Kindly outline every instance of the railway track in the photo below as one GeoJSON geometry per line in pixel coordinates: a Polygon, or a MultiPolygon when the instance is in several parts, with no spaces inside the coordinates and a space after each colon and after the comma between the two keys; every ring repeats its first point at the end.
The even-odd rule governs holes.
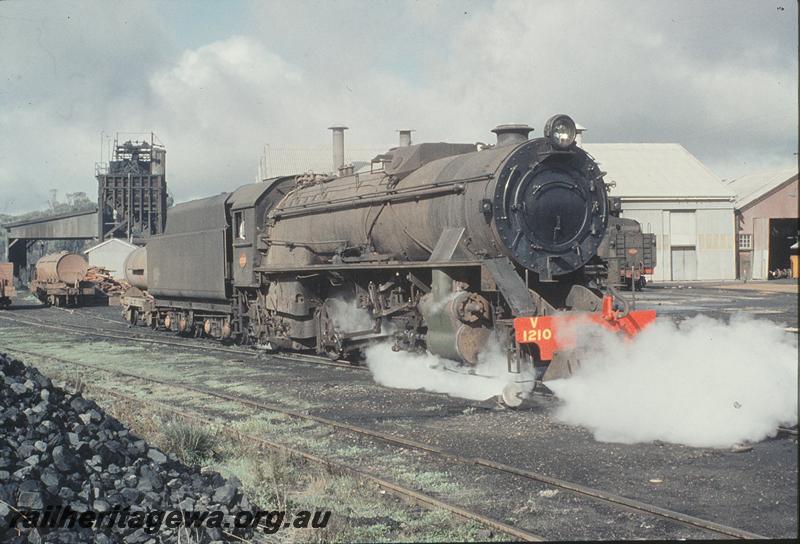
{"type": "MultiPolygon", "coordinates": [[[[549,485],[572,494],[611,506],[640,514],[659,518],[727,538],[748,539],[760,539],[768,537],[740,529],[625,497],[566,480],[477,457],[466,457],[439,447],[360,426],[320,416],[300,412],[276,405],[253,400],[193,385],[147,377],[132,373],[108,369],[63,358],[11,348],[8,352],[42,358],[95,371],[99,371],[140,381],[195,393],[286,416],[323,425],[337,430],[354,434],[387,444],[417,451],[466,466],[477,467],[549,485]]],[[[541,538],[530,533],[533,539],[541,538]]],[[[320,462],[330,462],[320,458],[320,462]]],[[[372,480],[377,477],[368,475],[372,480]]],[[[173,410],[179,409],[168,405],[173,410]]]]}
{"type": "MultiPolygon", "coordinates": [[[[103,338],[169,346],[204,351],[211,351],[234,354],[251,358],[257,358],[265,354],[277,359],[303,362],[320,365],[339,367],[359,371],[369,371],[366,367],[356,365],[350,362],[342,360],[332,360],[326,357],[305,354],[291,353],[273,353],[261,352],[254,349],[233,348],[215,344],[211,341],[199,343],[190,338],[185,338],[181,340],[170,340],[163,338],[163,333],[148,334],[139,332],[130,333],[130,329],[119,330],[129,334],[117,334],[98,331],[97,328],[72,324],[67,325],[51,323],[29,316],[22,318],[11,313],[4,313],[0,315],[0,320],[16,322],[32,326],[39,326],[54,330],[58,330],[66,332],[78,332],[99,338],[103,338]]],[[[118,323],[113,320],[103,318],[107,322],[118,323]]],[[[119,324],[123,326],[128,326],[124,323],[119,324]]]]}
{"type": "MultiPolygon", "coordinates": [[[[105,388],[93,385],[87,388],[110,397],[126,401],[141,406],[151,408],[155,405],[183,419],[202,424],[216,429],[230,438],[242,442],[246,442],[299,457],[325,467],[334,469],[366,481],[371,481],[394,496],[423,507],[443,509],[469,521],[475,521],[522,541],[545,541],[542,537],[482,515],[459,507],[431,496],[375,476],[346,465],[294,448],[254,435],[230,429],[218,421],[199,414],[176,408],[174,405],[154,400],[147,401],[105,388]]],[[[241,541],[245,540],[230,533],[224,533],[228,536],[241,541]]],[[[260,524],[259,528],[266,527],[260,524]]]]}
{"type": "MultiPolygon", "coordinates": [[[[543,537],[484,515],[458,506],[421,492],[374,475],[351,466],[318,456],[312,453],[251,434],[232,429],[216,420],[200,414],[186,411],[173,404],[152,400],[145,400],[91,384],[88,388],[114,398],[125,400],[141,406],[157,406],[182,418],[215,428],[235,440],[245,441],[302,458],[312,462],[376,484],[382,489],[399,498],[424,507],[446,510],[466,520],[474,521],[500,532],[519,541],[545,541],[543,537]]],[[[201,392],[183,385],[148,378],[129,373],[118,372],[61,358],[15,349],[3,348],[9,352],[52,360],[84,368],[136,379],[149,383],[196,392],[201,392]]],[[[220,398],[224,397],[209,391],[203,394],[220,398]]],[[[294,412],[286,411],[287,416],[294,412]]],[[[278,413],[283,413],[278,410],[273,410],[278,413]]]]}
{"type": "MultiPolygon", "coordinates": [[[[154,344],[203,351],[211,351],[234,354],[257,360],[263,356],[268,356],[273,359],[317,365],[337,367],[359,372],[369,372],[368,367],[344,360],[332,360],[328,357],[288,352],[271,352],[261,351],[251,348],[234,348],[223,346],[212,340],[202,340],[198,342],[191,338],[183,338],[179,340],[170,340],[163,338],[164,332],[153,331],[149,333],[130,333],[128,328],[119,331],[129,334],[117,334],[99,331],[95,328],[71,324],[70,325],[50,323],[30,316],[22,319],[12,314],[0,314],[0,320],[5,320],[33,326],[38,326],[65,332],[76,332],[94,337],[147,344],[154,344]]],[[[552,398],[552,393],[537,379],[537,385],[532,392],[534,396],[552,398]]],[[[476,409],[485,410],[492,406],[504,406],[500,402],[488,401],[476,401],[468,403],[476,409]]],[[[442,394],[424,391],[417,391],[417,393],[437,397],[442,394]]],[[[122,326],[127,327],[126,323],[118,323],[122,326]]],[[[114,323],[118,322],[108,319],[103,319],[114,323]]]]}

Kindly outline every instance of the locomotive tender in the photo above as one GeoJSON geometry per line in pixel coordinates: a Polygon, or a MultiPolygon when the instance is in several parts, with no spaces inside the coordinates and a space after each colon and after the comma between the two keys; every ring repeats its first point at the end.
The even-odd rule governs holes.
{"type": "Polygon", "coordinates": [[[497,145],[427,143],[391,148],[369,172],[331,176],[286,176],[244,186],[235,191],[176,205],[169,212],[164,234],[149,239],[145,254],[132,255],[127,271],[135,286],[123,298],[125,318],[170,330],[250,343],[276,350],[297,350],[342,357],[374,341],[391,341],[395,350],[423,350],[473,366],[492,335],[507,352],[510,372],[550,366],[550,378],[568,373],[568,360],[560,364],[558,328],[578,313],[609,329],[633,335],[655,317],[652,312],[627,312],[627,304],[605,281],[606,266],[596,254],[606,232],[609,216],[607,189],[597,162],[575,143],[576,125],[566,114],[548,120],[543,137],[528,140],[527,125],[502,125],[496,128],[497,145]],[[349,326],[336,317],[338,301],[347,301],[370,314],[368,327],[349,326]]]}
{"type": "Polygon", "coordinates": [[[608,264],[608,282],[634,290],[641,291],[646,284],[646,275],[652,274],[656,265],[656,235],[651,233],[643,233],[641,224],[633,219],[620,217],[612,213],[610,217],[606,236],[597,252],[608,264]]]}

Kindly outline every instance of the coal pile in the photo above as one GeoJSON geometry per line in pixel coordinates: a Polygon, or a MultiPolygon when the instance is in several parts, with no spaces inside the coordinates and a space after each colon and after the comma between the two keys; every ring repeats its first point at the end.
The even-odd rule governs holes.
{"type": "Polygon", "coordinates": [[[125,429],[119,421],[107,415],[93,402],[59,388],[34,368],[0,354],[0,542],[97,543],[113,542],[144,543],[187,541],[187,534],[195,543],[227,540],[224,531],[246,538],[252,534],[252,530],[233,529],[233,516],[237,512],[251,509],[235,478],[226,480],[216,472],[199,473],[149,445],[125,429]],[[163,523],[157,533],[142,526],[74,528],[10,528],[9,524],[18,512],[55,510],[62,511],[67,506],[74,512],[111,512],[118,509],[143,517],[150,511],[221,511],[231,528],[166,528],[163,523]]]}

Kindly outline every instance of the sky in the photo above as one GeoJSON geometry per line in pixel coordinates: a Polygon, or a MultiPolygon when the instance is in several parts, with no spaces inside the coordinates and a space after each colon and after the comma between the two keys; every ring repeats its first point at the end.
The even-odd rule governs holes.
{"type": "Polygon", "coordinates": [[[45,208],[51,188],[64,194],[83,191],[96,198],[95,163],[100,160],[100,139],[118,132],[154,132],[167,147],[167,183],[177,202],[227,191],[254,180],[263,146],[328,146],[331,124],[349,125],[345,145],[368,147],[397,141],[396,128],[413,128],[415,141],[492,142],[491,128],[501,123],[529,123],[539,136],[548,116],[566,112],[587,128],[586,142],[678,142],[723,179],[798,164],[798,3],[789,0],[699,1],[380,0],[182,1],[0,1],[0,213],[14,214],[45,208]]]}

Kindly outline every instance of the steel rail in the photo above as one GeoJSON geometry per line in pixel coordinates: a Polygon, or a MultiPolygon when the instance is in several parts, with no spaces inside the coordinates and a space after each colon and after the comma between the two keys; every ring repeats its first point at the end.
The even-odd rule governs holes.
{"type": "Polygon", "coordinates": [[[182,389],[263,410],[271,411],[299,419],[316,422],[328,426],[407,448],[437,455],[441,457],[461,464],[485,467],[502,473],[514,475],[549,485],[617,507],[658,517],[692,527],[739,539],[764,539],[768,537],[647,503],[540,473],[477,457],[465,457],[432,445],[316,415],[302,413],[291,409],[235,396],[192,385],[162,380],[110,369],[57,357],[10,348],[9,352],[16,352],[127,377],[178,389],[182,389]]]}
{"type": "MultiPolygon", "coordinates": [[[[100,332],[95,328],[81,326],[49,323],[33,318],[36,322],[30,322],[14,317],[5,316],[0,313],[0,319],[5,319],[22,323],[70,332],[76,332],[102,338],[107,338],[142,343],[150,343],[197,350],[201,351],[208,350],[234,354],[257,360],[262,356],[267,356],[285,362],[298,362],[314,365],[331,366],[361,372],[369,372],[368,367],[341,359],[333,360],[327,357],[293,352],[261,352],[253,350],[229,348],[217,345],[211,340],[206,343],[191,343],[188,337],[185,342],[164,340],[157,331],[152,334],[118,335],[100,332]]],[[[531,395],[548,398],[553,397],[552,393],[541,387],[542,382],[537,380],[537,387],[532,391],[531,395]]],[[[487,399],[483,401],[469,401],[469,405],[479,409],[485,410],[489,409],[486,403],[493,399],[487,399]]],[[[426,391],[415,391],[419,394],[434,397],[438,397],[443,394],[426,391]]],[[[126,322],[119,322],[120,325],[126,325],[126,322]]]]}
{"type": "Polygon", "coordinates": [[[73,308],[53,307],[56,309],[62,310],[67,312],[71,315],[75,315],[88,318],[102,321],[111,323],[117,325],[126,325],[128,324],[125,320],[113,319],[102,316],[94,315],[90,313],[78,311],[80,308],[73,308]]]}
{"type": "Polygon", "coordinates": [[[392,495],[414,504],[431,509],[436,508],[448,511],[466,520],[474,521],[503,533],[520,541],[533,542],[546,541],[543,537],[505,523],[490,517],[471,511],[402,485],[384,479],[343,463],[320,457],[312,453],[259,436],[242,432],[220,424],[217,420],[181,409],[173,404],[152,400],[145,400],[97,386],[87,385],[90,389],[143,406],[158,405],[171,414],[216,428],[233,439],[241,442],[246,441],[307,460],[327,468],[333,468],[358,479],[372,482],[392,495]]]}
{"type": "MultiPolygon", "coordinates": [[[[263,353],[254,350],[238,349],[215,345],[210,342],[200,345],[187,341],[170,341],[150,335],[135,333],[131,335],[114,334],[107,332],[100,332],[95,328],[69,324],[71,325],[49,323],[27,316],[31,321],[10,315],[0,314],[0,319],[36,326],[69,332],[78,332],[101,338],[107,338],[144,343],[148,343],[206,351],[208,350],[244,356],[257,359],[261,354],[266,354],[275,358],[343,368],[360,371],[369,371],[366,367],[360,366],[341,360],[332,360],[326,357],[295,353],[263,353]]],[[[121,326],[126,323],[120,322],[121,326]]]]}

